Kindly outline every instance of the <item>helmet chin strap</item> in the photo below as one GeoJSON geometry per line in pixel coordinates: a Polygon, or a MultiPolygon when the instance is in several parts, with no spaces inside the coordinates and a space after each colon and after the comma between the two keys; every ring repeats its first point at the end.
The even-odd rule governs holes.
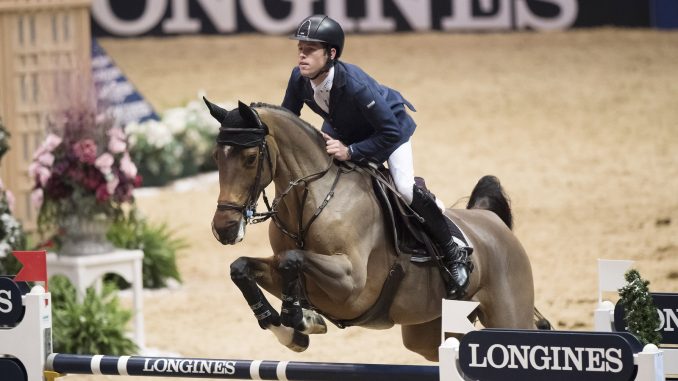
{"type": "Polygon", "coordinates": [[[309,78],[310,80],[314,80],[316,79],[323,74],[327,73],[333,65],[332,61],[328,59],[328,61],[324,67],[320,70],[318,72],[315,76],[311,77],[306,77],[309,78]]]}
{"type": "Polygon", "coordinates": [[[328,58],[325,65],[318,72],[315,76],[311,77],[306,77],[311,80],[315,80],[316,79],[323,74],[327,73],[334,64],[334,59],[331,58],[331,52],[327,48],[328,58]]]}

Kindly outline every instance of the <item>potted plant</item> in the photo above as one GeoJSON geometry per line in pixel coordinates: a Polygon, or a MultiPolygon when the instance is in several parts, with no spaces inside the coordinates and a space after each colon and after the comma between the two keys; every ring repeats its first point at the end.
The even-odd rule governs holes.
{"type": "Polygon", "coordinates": [[[122,129],[114,126],[114,118],[97,108],[96,101],[85,99],[51,115],[48,125],[48,133],[43,143],[36,151],[28,173],[35,181],[35,186],[31,197],[34,205],[39,209],[38,226],[41,232],[56,231],[61,245],[59,253],[66,255],[82,255],[97,254],[110,251],[113,247],[106,239],[106,233],[111,223],[122,215],[124,204],[133,202],[133,189],[141,184],[141,178],[127,150],[126,136],[122,129]]]}

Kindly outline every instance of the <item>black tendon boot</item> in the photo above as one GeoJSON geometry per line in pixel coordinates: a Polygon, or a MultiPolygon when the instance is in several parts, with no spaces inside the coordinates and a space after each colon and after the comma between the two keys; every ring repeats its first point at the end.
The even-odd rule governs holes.
{"type": "Polygon", "coordinates": [[[427,191],[415,185],[413,195],[413,200],[410,207],[424,219],[423,226],[425,230],[440,248],[443,258],[443,263],[450,273],[451,279],[450,289],[448,289],[448,297],[456,299],[463,297],[469,283],[471,267],[470,257],[468,258],[473,249],[459,247],[454,241],[447,219],[437,205],[433,196],[427,191]]]}

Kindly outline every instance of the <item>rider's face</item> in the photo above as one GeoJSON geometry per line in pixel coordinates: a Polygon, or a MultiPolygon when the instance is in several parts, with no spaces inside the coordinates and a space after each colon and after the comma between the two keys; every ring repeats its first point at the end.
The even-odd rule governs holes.
{"type": "Polygon", "coordinates": [[[323,44],[318,42],[300,41],[298,43],[298,65],[302,75],[306,77],[313,77],[324,67],[328,59],[323,44]]]}

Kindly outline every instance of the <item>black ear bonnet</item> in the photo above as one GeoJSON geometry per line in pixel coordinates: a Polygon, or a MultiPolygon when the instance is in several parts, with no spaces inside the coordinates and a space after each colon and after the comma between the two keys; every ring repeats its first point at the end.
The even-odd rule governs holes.
{"type": "Polygon", "coordinates": [[[248,148],[258,146],[262,143],[268,133],[268,128],[261,120],[256,111],[252,108],[239,101],[238,108],[228,111],[210,102],[204,96],[203,98],[212,116],[221,123],[219,133],[216,138],[216,142],[221,145],[228,145],[248,148]]]}

